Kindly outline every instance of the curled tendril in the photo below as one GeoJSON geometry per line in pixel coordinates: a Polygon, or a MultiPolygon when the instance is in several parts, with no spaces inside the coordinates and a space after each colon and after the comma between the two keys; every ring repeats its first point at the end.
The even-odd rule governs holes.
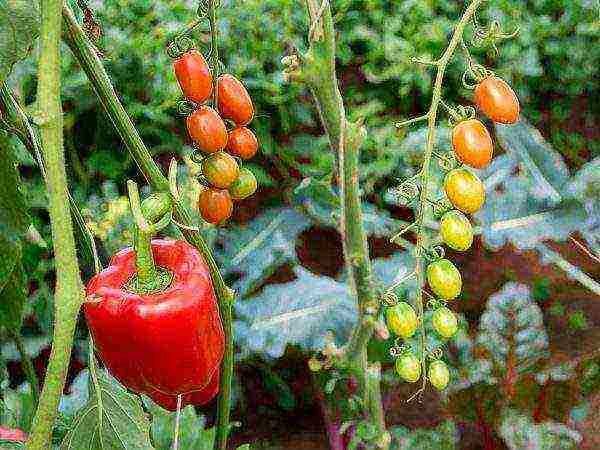
{"type": "Polygon", "coordinates": [[[413,177],[402,182],[400,185],[393,189],[393,193],[405,204],[408,204],[418,196],[420,191],[417,183],[415,181],[413,177]]]}
{"type": "Polygon", "coordinates": [[[382,304],[383,302],[386,306],[390,306],[390,307],[394,306],[398,304],[399,300],[398,296],[393,292],[391,291],[385,291],[382,296],[381,298],[382,304]]]}
{"type": "Polygon", "coordinates": [[[424,256],[429,260],[431,261],[435,261],[444,258],[445,252],[444,248],[440,245],[435,245],[425,250],[424,256]]]}
{"type": "Polygon", "coordinates": [[[192,49],[195,48],[195,42],[188,36],[184,33],[176,36],[168,45],[166,51],[169,57],[176,59],[178,58],[192,49]]]}
{"type": "Polygon", "coordinates": [[[396,338],[394,345],[390,348],[389,352],[392,357],[396,358],[410,351],[410,346],[406,344],[401,341],[401,338],[396,338]]]}
{"type": "Polygon", "coordinates": [[[179,115],[183,116],[187,116],[197,109],[198,105],[195,103],[189,100],[185,99],[182,99],[177,102],[177,111],[179,115]]]}
{"type": "Polygon", "coordinates": [[[438,347],[432,350],[428,353],[428,357],[432,360],[436,360],[441,359],[443,355],[443,351],[442,348],[438,347]]]}
{"type": "Polygon", "coordinates": [[[197,148],[195,143],[192,145],[194,146],[194,150],[191,154],[190,156],[190,160],[194,163],[200,165],[205,157],[205,155],[197,148]]]}

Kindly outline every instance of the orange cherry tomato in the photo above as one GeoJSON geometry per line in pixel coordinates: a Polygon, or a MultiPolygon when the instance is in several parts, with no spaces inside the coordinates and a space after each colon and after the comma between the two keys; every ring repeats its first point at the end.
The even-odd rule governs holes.
{"type": "Polygon", "coordinates": [[[465,164],[475,168],[482,168],[488,165],[492,157],[493,149],[492,140],[488,131],[484,125],[479,120],[473,119],[469,119],[459,123],[453,128],[452,135],[452,143],[453,149],[459,160],[465,164]]]}
{"type": "Polygon", "coordinates": [[[199,211],[203,219],[207,222],[214,224],[218,224],[223,222],[231,216],[233,209],[233,203],[229,193],[227,190],[216,189],[212,188],[206,188],[199,194],[198,205],[199,211]]]}
{"type": "Polygon", "coordinates": [[[241,126],[247,125],[252,119],[254,115],[254,109],[251,98],[243,84],[236,78],[232,75],[228,74],[224,74],[219,77],[217,82],[218,96],[218,110],[224,118],[232,120],[236,125],[241,126]]]}
{"type": "Polygon", "coordinates": [[[227,146],[227,150],[232,154],[246,160],[252,158],[256,153],[258,149],[258,141],[254,133],[246,127],[240,127],[230,131],[227,146]]]}
{"type": "Polygon", "coordinates": [[[214,187],[224,189],[228,187],[237,179],[239,172],[239,168],[235,159],[230,155],[224,152],[216,152],[206,157],[202,162],[202,170],[203,174],[209,183],[214,187]]]}
{"type": "Polygon", "coordinates": [[[203,103],[211,96],[213,89],[212,76],[208,65],[202,54],[195,50],[190,50],[177,59],[173,64],[176,77],[185,97],[190,100],[197,103],[203,103]]]}
{"type": "Polygon", "coordinates": [[[200,150],[206,153],[213,153],[224,149],[227,143],[227,130],[224,122],[215,110],[207,106],[202,106],[187,117],[187,128],[190,136],[195,142],[200,150]]]}
{"type": "Polygon", "coordinates": [[[485,115],[495,122],[505,124],[513,124],[519,119],[520,107],[518,99],[511,87],[503,80],[494,76],[489,76],[482,81],[475,89],[475,102],[485,115]]]}
{"type": "Polygon", "coordinates": [[[466,213],[471,214],[480,209],[484,202],[485,198],[485,190],[482,182],[476,175],[469,170],[462,168],[457,168],[447,173],[444,182],[444,189],[447,196],[451,203],[459,210],[466,213]]]}

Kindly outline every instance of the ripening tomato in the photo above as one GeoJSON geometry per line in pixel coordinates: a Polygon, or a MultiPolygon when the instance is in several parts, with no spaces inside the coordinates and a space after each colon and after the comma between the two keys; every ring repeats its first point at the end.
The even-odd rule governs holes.
{"type": "Polygon", "coordinates": [[[229,187],[229,191],[232,199],[237,200],[242,200],[252,195],[256,191],[257,187],[257,181],[255,176],[250,170],[246,168],[240,169],[238,177],[235,180],[229,187]]]}
{"type": "Polygon", "coordinates": [[[417,381],[420,377],[421,373],[421,364],[417,357],[410,353],[408,353],[399,356],[396,360],[395,365],[396,371],[401,378],[406,381],[413,383],[417,381]]]}
{"type": "Polygon", "coordinates": [[[238,127],[230,132],[227,145],[227,150],[232,154],[240,157],[245,160],[252,158],[256,153],[258,149],[258,141],[254,133],[246,127],[238,127]]]}
{"type": "Polygon", "coordinates": [[[199,194],[198,205],[199,211],[203,219],[207,222],[214,224],[218,224],[228,219],[231,215],[233,211],[233,203],[229,193],[227,190],[223,190],[211,188],[206,188],[199,194]]]}
{"type": "Polygon", "coordinates": [[[204,103],[211,95],[213,91],[213,87],[212,76],[208,65],[202,54],[195,50],[190,50],[177,59],[173,64],[176,77],[185,97],[190,100],[196,103],[204,103]]]}
{"type": "Polygon", "coordinates": [[[447,173],[444,182],[445,193],[450,201],[457,209],[470,214],[475,212],[480,209],[484,202],[485,198],[485,192],[483,184],[477,176],[469,170],[462,168],[457,168],[447,173]]]}
{"type": "Polygon", "coordinates": [[[387,325],[396,335],[406,339],[411,337],[415,333],[418,323],[417,315],[413,307],[409,304],[404,301],[386,309],[386,319],[387,325]]]}
{"type": "Polygon", "coordinates": [[[440,259],[428,265],[427,270],[427,279],[430,287],[436,295],[445,300],[450,300],[455,298],[460,294],[462,286],[462,281],[460,273],[451,261],[444,259],[440,259]]]}
{"type": "Polygon", "coordinates": [[[227,143],[228,134],[225,124],[217,112],[212,108],[208,106],[202,106],[187,117],[187,128],[190,136],[194,141],[200,150],[206,153],[213,153],[224,149],[227,143]]]}
{"type": "Polygon", "coordinates": [[[473,119],[469,119],[459,123],[453,128],[452,135],[452,143],[453,149],[459,160],[465,164],[475,168],[482,168],[488,165],[492,158],[493,148],[492,140],[488,131],[484,125],[479,120],[473,119]]]}
{"type": "Polygon", "coordinates": [[[214,187],[224,189],[230,186],[236,179],[239,173],[239,168],[235,159],[230,155],[221,151],[219,152],[213,153],[202,160],[202,172],[207,181],[214,187]]]}
{"type": "Polygon", "coordinates": [[[217,90],[218,110],[224,118],[232,120],[236,125],[241,126],[247,125],[252,119],[254,115],[254,109],[251,98],[243,84],[236,78],[232,75],[228,74],[223,74],[218,78],[217,85],[217,90]]]}
{"type": "Polygon", "coordinates": [[[449,382],[450,378],[450,374],[447,365],[443,361],[439,360],[435,360],[429,365],[428,376],[431,383],[436,389],[441,390],[445,389],[449,382]]]}
{"type": "Polygon", "coordinates": [[[458,327],[458,323],[456,315],[452,311],[446,307],[439,307],[433,312],[432,319],[433,327],[437,333],[446,338],[451,338],[457,331],[458,327]]]}
{"type": "Polygon", "coordinates": [[[452,210],[443,215],[440,222],[440,234],[444,243],[454,250],[459,251],[465,251],[472,245],[473,239],[473,231],[471,223],[464,214],[457,210],[452,210]]]}
{"type": "Polygon", "coordinates": [[[520,109],[518,98],[510,86],[503,79],[493,76],[489,76],[482,81],[475,89],[475,102],[485,115],[495,122],[506,124],[512,124],[518,121],[519,117],[520,109]]]}

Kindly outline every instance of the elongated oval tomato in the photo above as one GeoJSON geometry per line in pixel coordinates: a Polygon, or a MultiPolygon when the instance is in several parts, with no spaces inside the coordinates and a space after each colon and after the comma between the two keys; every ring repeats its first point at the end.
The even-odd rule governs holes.
{"type": "Polygon", "coordinates": [[[213,89],[212,76],[208,65],[202,54],[195,50],[190,50],[177,59],[173,64],[176,77],[185,97],[190,100],[197,103],[204,103],[211,96],[213,89]]]}
{"type": "Polygon", "coordinates": [[[450,374],[447,366],[442,360],[437,360],[432,362],[429,366],[428,377],[431,383],[436,389],[441,390],[445,389],[449,382],[450,378],[450,374]]]}
{"type": "Polygon", "coordinates": [[[227,149],[232,155],[238,156],[245,160],[252,158],[256,153],[258,149],[258,141],[254,133],[246,127],[238,127],[231,131],[228,138],[227,149]]]}
{"type": "Polygon", "coordinates": [[[258,183],[255,176],[250,170],[246,168],[240,169],[239,174],[235,181],[229,186],[229,191],[232,199],[237,200],[242,200],[252,195],[256,191],[258,183]]]}
{"type": "Polygon", "coordinates": [[[202,170],[203,174],[209,183],[214,187],[224,189],[230,186],[236,179],[239,173],[239,168],[235,159],[230,155],[224,152],[220,151],[207,156],[202,162],[202,170]]]}
{"type": "Polygon", "coordinates": [[[254,109],[251,98],[243,84],[235,77],[229,74],[224,74],[219,77],[217,82],[218,102],[218,110],[224,118],[232,120],[236,125],[241,126],[247,125],[252,119],[254,115],[254,109]]]}
{"type": "Polygon", "coordinates": [[[214,224],[222,223],[230,217],[233,211],[233,203],[229,193],[227,190],[223,190],[211,188],[206,188],[199,194],[198,207],[202,218],[207,222],[214,224]]]}
{"type": "Polygon", "coordinates": [[[459,123],[453,128],[452,135],[452,143],[453,149],[459,160],[465,164],[475,168],[482,168],[488,165],[492,158],[493,148],[492,140],[488,131],[484,125],[479,120],[473,119],[469,119],[459,123]]]}
{"type": "Polygon", "coordinates": [[[455,298],[460,294],[462,286],[462,281],[460,273],[451,261],[445,259],[441,259],[430,264],[427,268],[427,279],[430,287],[437,296],[445,300],[450,300],[455,298]]]}
{"type": "Polygon", "coordinates": [[[421,374],[421,364],[417,357],[410,353],[399,356],[396,360],[395,365],[396,371],[400,377],[404,380],[408,382],[414,383],[420,378],[421,374]]]}
{"type": "Polygon", "coordinates": [[[471,223],[465,215],[459,211],[453,210],[444,214],[441,219],[440,224],[440,234],[444,243],[454,250],[463,251],[469,249],[473,241],[473,231],[471,223]]]}
{"type": "Polygon", "coordinates": [[[433,326],[436,332],[445,338],[450,338],[457,332],[458,326],[458,322],[455,314],[451,310],[446,307],[438,307],[434,312],[432,316],[432,320],[433,326]]]}
{"type": "Polygon", "coordinates": [[[227,143],[227,130],[224,122],[215,110],[207,106],[202,106],[187,117],[187,128],[190,135],[200,150],[206,153],[213,153],[224,149],[227,143]]]}
{"type": "Polygon", "coordinates": [[[475,89],[475,102],[485,115],[495,122],[506,124],[512,124],[518,121],[519,117],[520,109],[518,98],[510,86],[503,79],[493,76],[489,76],[482,81],[475,89]]]}
{"type": "Polygon", "coordinates": [[[466,213],[472,214],[481,208],[485,199],[485,192],[483,184],[477,176],[469,170],[462,168],[457,168],[447,173],[445,178],[444,185],[445,193],[452,204],[458,209],[466,213]]]}
{"type": "Polygon", "coordinates": [[[386,309],[386,321],[388,326],[396,335],[406,339],[410,337],[415,333],[418,323],[417,315],[413,307],[409,304],[404,301],[386,309]]]}

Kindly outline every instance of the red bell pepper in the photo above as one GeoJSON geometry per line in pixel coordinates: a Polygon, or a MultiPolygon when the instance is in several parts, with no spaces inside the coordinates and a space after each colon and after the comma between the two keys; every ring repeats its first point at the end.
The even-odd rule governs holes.
{"type": "Polygon", "coordinates": [[[156,266],[170,271],[173,276],[170,286],[162,292],[141,295],[127,290],[127,284],[136,273],[135,253],[132,248],[124,249],[116,254],[107,268],[92,278],[87,287],[87,301],[84,307],[85,314],[98,354],[111,373],[125,386],[134,392],[147,394],[163,407],[172,410],[176,408],[178,394],[183,394],[182,404],[205,404],[218,393],[219,369],[224,350],[224,334],[208,267],[198,251],[184,241],[154,239],[151,244],[156,266]]]}

